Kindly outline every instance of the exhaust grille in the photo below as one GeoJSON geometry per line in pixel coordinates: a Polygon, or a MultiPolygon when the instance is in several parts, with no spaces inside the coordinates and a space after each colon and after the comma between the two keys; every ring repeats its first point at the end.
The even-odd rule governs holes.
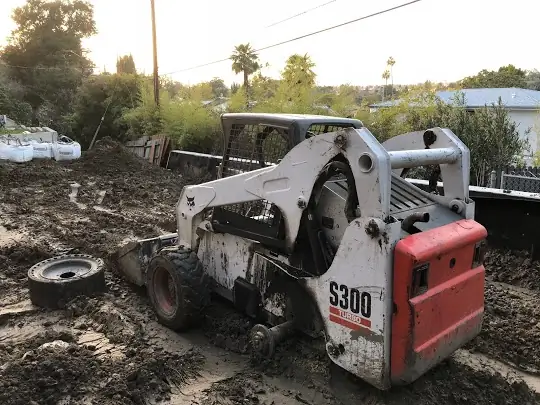
{"type": "Polygon", "coordinates": [[[391,187],[390,212],[393,214],[416,209],[434,204],[435,202],[422,195],[414,185],[412,185],[405,180],[393,174],[392,173],[391,187]]]}

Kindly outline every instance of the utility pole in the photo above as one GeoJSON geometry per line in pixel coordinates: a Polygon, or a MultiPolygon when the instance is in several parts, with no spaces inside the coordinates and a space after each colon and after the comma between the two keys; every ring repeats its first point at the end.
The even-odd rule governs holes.
{"type": "Polygon", "coordinates": [[[158,68],[157,45],[156,23],[155,12],[155,0],[150,0],[151,4],[152,29],[153,43],[153,64],[154,86],[154,95],[155,103],[159,108],[159,79],[158,68]]]}

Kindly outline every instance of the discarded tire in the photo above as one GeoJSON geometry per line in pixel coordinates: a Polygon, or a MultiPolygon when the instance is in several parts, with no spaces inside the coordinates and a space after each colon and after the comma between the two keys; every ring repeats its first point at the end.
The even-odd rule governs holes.
{"type": "Polygon", "coordinates": [[[67,301],[80,295],[85,295],[90,296],[105,290],[104,266],[104,261],[88,255],[78,254],[70,254],[56,257],[43,261],[30,268],[28,272],[29,290],[31,302],[35,305],[52,309],[59,308],[67,301]]]}
{"type": "Polygon", "coordinates": [[[203,310],[210,300],[210,293],[208,285],[208,276],[204,273],[202,264],[195,253],[190,250],[176,247],[166,247],[159,252],[157,256],[152,259],[148,267],[146,284],[149,297],[160,323],[174,330],[184,331],[200,322],[203,310]]]}

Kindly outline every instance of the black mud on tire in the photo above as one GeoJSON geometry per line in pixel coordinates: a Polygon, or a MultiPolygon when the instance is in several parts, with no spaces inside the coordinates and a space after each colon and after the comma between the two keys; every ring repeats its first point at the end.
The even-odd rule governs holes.
{"type": "Polygon", "coordinates": [[[175,331],[184,331],[199,324],[202,319],[204,310],[210,301],[210,295],[208,277],[204,272],[202,264],[195,253],[188,249],[176,247],[167,247],[160,251],[151,261],[148,267],[146,285],[149,298],[160,323],[175,331]]]}
{"type": "Polygon", "coordinates": [[[61,308],[68,301],[80,295],[92,296],[105,291],[104,262],[91,256],[82,254],[71,254],[51,258],[38,263],[29,269],[28,276],[29,293],[31,302],[35,305],[46,308],[53,309],[61,308]]]}

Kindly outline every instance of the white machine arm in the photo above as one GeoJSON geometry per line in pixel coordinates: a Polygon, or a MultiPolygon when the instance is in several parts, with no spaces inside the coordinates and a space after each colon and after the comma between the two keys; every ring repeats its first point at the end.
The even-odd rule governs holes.
{"type": "Polygon", "coordinates": [[[421,165],[440,164],[444,188],[444,195],[452,199],[459,199],[468,200],[470,179],[470,151],[462,141],[449,129],[435,128],[425,131],[420,131],[403,134],[389,139],[382,144],[391,156],[397,154],[403,156],[395,159],[405,163],[408,159],[403,155],[409,155],[414,164],[413,166],[401,164],[397,166],[391,165],[395,173],[399,174],[403,168],[416,167],[421,165]],[[418,164],[419,160],[424,163],[418,164]]]}
{"type": "Polygon", "coordinates": [[[450,168],[445,170],[445,183],[450,182],[451,197],[455,199],[468,199],[469,151],[451,131],[437,128],[423,132],[401,135],[398,142],[381,145],[367,128],[355,129],[349,128],[333,133],[321,134],[310,138],[295,146],[278,165],[225,178],[199,185],[184,187],[177,205],[178,231],[178,243],[187,247],[195,246],[197,241],[196,231],[203,219],[202,212],[208,208],[263,199],[275,204],[282,211],[285,224],[287,249],[292,250],[297,236],[303,211],[306,207],[318,176],[327,163],[340,153],[348,160],[355,182],[362,216],[385,220],[390,214],[391,170],[439,163],[450,168]],[[421,142],[426,133],[430,134],[430,141],[434,138],[433,149],[420,148],[421,142]],[[412,150],[402,150],[408,145],[412,150]]]}

